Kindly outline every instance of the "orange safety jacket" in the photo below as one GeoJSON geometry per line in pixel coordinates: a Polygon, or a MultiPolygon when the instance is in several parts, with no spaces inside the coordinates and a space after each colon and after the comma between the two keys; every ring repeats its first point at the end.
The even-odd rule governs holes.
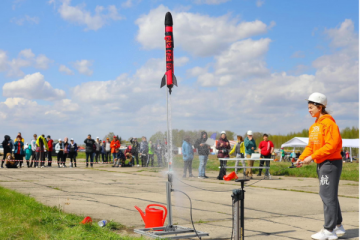
{"type": "Polygon", "coordinates": [[[111,151],[111,153],[115,153],[115,149],[116,149],[120,148],[120,144],[119,140],[112,140],[110,145],[111,151]]]}
{"type": "Polygon", "coordinates": [[[341,153],[342,145],[342,140],[339,129],[335,121],[331,115],[327,114],[322,116],[310,127],[309,132],[309,142],[305,149],[299,158],[300,160],[304,160],[306,157],[311,156],[315,163],[319,164],[327,160],[338,160],[342,159],[341,153]]]}

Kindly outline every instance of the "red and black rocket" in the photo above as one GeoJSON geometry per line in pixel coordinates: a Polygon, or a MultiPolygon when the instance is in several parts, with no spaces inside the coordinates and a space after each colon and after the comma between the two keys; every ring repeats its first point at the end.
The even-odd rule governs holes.
{"type": "Polygon", "coordinates": [[[162,88],[166,84],[169,89],[169,93],[171,94],[172,90],[171,90],[174,85],[177,86],[177,80],[174,74],[174,60],[173,51],[174,47],[173,28],[173,21],[172,16],[170,12],[167,12],[165,16],[165,37],[166,57],[166,72],[163,77],[162,79],[160,88],[162,88]]]}

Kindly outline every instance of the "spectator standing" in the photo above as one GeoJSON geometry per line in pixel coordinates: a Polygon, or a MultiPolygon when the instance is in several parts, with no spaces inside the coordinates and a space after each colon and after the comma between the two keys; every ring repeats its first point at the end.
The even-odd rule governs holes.
{"type": "Polygon", "coordinates": [[[88,167],[88,166],[89,156],[90,158],[90,166],[93,167],[93,157],[94,147],[95,141],[91,138],[91,134],[89,134],[87,138],[84,141],[85,145],[86,145],[85,149],[86,153],[86,167],[88,167]]]}
{"type": "Polygon", "coordinates": [[[204,130],[201,134],[200,138],[195,141],[194,147],[197,149],[199,157],[199,174],[198,178],[208,178],[205,173],[208,156],[210,152],[210,146],[206,144],[208,137],[207,133],[204,130]]]}
{"type": "Polygon", "coordinates": [[[52,163],[52,158],[53,144],[53,140],[52,140],[50,135],[47,136],[47,141],[48,149],[49,149],[47,153],[48,163],[48,167],[51,167],[52,163]]]}
{"type": "Polygon", "coordinates": [[[139,152],[139,144],[137,138],[133,138],[129,141],[132,143],[132,155],[135,157],[137,166],[139,167],[139,156],[138,158],[139,152]]]}
{"type": "Polygon", "coordinates": [[[30,165],[31,168],[33,165],[33,163],[35,168],[35,163],[37,159],[36,158],[36,149],[37,147],[36,142],[37,138],[37,134],[34,134],[33,137],[33,139],[30,144],[31,144],[32,154],[30,165]]]}
{"type": "Polygon", "coordinates": [[[48,151],[48,147],[47,142],[44,136],[44,133],[37,138],[36,145],[36,157],[37,161],[35,162],[36,166],[35,166],[36,168],[41,167],[41,168],[44,166],[45,162],[45,150],[48,151]]]}
{"type": "Polygon", "coordinates": [[[160,140],[157,140],[156,142],[155,149],[155,153],[157,157],[158,167],[162,167],[162,154],[163,148],[161,142],[160,144],[160,140]]]}
{"type": "Polygon", "coordinates": [[[345,156],[346,160],[350,160],[350,156],[349,151],[346,151],[345,156]]]}
{"type": "Polygon", "coordinates": [[[68,146],[69,146],[68,138],[66,136],[64,139],[64,151],[62,163],[64,168],[68,167],[66,165],[66,158],[70,157],[69,156],[68,146]]]}
{"type": "Polygon", "coordinates": [[[281,151],[281,157],[280,162],[283,158],[284,160],[285,154],[284,147],[283,149],[282,147],[280,153],[281,151]]]}
{"type": "Polygon", "coordinates": [[[97,137],[95,143],[95,161],[96,163],[100,162],[100,151],[101,143],[99,139],[99,137],[97,137]]]}
{"type": "Polygon", "coordinates": [[[155,149],[154,145],[153,145],[151,140],[149,140],[148,147],[149,148],[148,155],[148,161],[149,162],[147,165],[148,167],[149,163],[151,163],[151,167],[155,166],[154,165],[154,153],[155,149]]]}
{"type": "MultiPolygon", "coordinates": [[[[246,137],[244,142],[245,146],[245,148],[246,158],[250,159],[252,154],[253,154],[256,148],[256,143],[254,139],[253,138],[253,134],[251,130],[250,129],[247,133],[247,137],[246,137]]],[[[253,169],[249,168],[246,171],[246,176],[250,178],[251,179],[253,179],[252,174],[252,170],[253,169]]],[[[251,167],[253,167],[254,163],[254,160],[248,160],[248,166],[251,167]]]]}
{"type": "MultiPolygon", "coordinates": [[[[273,145],[272,141],[268,140],[268,136],[265,132],[265,134],[263,134],[263,141],[260,142],[259,145],[260,158],[272,159],[271,158],[272,154],[274,150],[274,143],[273,145]]],[[[260,160],[260,167],[263,167],[265,161],[266,167],[270,167],[270,160],[260,160]]],[[[265,176],[269,177],[269,169],[266,169],[265,174],[265,176]]],[[[262,170],[263,169],[259,168],[259,172],[257,176],[261,176],[262,170]]]]}
{"type": "Polygon", "coordinates": [[[110,144],[111,150],[112,155],[113,157],[113,161],[115,165],[116,152],[117,154],[116,149],[119,149],[120,147],[121,146],[119,141],[116,136],[113,136],[113,140],[111,142],[111,146],[110,144]]]}
{"type": "Polygon", "coordinates": [[[15,160],[17,161],[17,165],[21,168],[23,163],[23,156],[25,155],[24,152],[23,147],[24,149],[24,143],[22,141],[22,137],[19,135],[18,135],[15,141],[14,145],[15,149],[14,150],[15,160]]]}
{"type": "Polygon", "coordinates": [[[26,144],[25,147],[25,157],[27,164],[28,169],[29,167],[29,161],[32,155],[32,153],[31,144],[30,146],[27,142],[26,144]]]}
{"type": "Polygon", "coordinates": [[[189,177],[194,177],[192,173],[192,165],[194,154],[192,146],[190,141],[190,137],[188,136],[186,136],[183,142],[182,147],[182,151],[184,163],[184,169],[183,178],[187,178],[186,177],[187,170],[189,173],[189,177]]]}
{"type": "Polygon", "coordinates": [[[5,168],[3,167],[5,159],[8,153],[10,153],[11,156],[12,154],[13,145],[11,139],[9,135],[5,135],[4,138],[4,142],[3,140],[2,145],[4,150],[3,157],[1,165],[1,168],[5,168]]]}
{"type": "Polygon", "coordinates": [[[343,162],[341,158],[342,140],[338,126],[332,116],[326,111],[327,99],[325,95],[320,93],[312,93],[308,99],[308,110],[311,116],[316,118],[315,123],[309,128],[309,141],[302,154],[299,158],[297,162],[298,165],[309,164],[313,161],[317,164],[317,171],[319,182],[319,194],[323,202],[324,216],[324,224],[321,231],[311,236],[311,238],[320,240],[329,239],[337,239],[345,234],[345,230],[342,224],[343,219],[338,198],[340,176],[341,176],[343,162]]]}
{"type": "Polygon", "coordinates": [[[75,167],[77,167],[76,162],[76,157],[78,149],[77,144],[75,143],[73,138],[71,138],[70,142],[67,147],[68,151],[68,155],[70,159],[70,168],[75,167]]]}
{"type": "Polygon", "coordinates": [[[111,159],[111,143],[109,139],[110,138],[106,138],[105,147],[105,154],[106,162],[108,163],[111,159]]]}
{"type": "Polygon", "coordinates": [[[149,150],[148,143],[145,136],[142,137],[142,142],[140,144],[140,151],[142,167],[145,167],[147,163],[148,154],[149,150]]]}
{"type": "MultiPolygon", "coordinates": [[[[245,151],[245,147],[243,139],[243,137],[239,135],[237,135],[237,143],[230,152],[229,155],[235,154],[236,156],[236,158],[244,158],[245,151]]],[[[242,165],[243,169],[243,173],[245,177],[246,173],[245,175],[246,167],[246,165],[245,160],[241,160],[242,165]]],[[[236,168],[237,168],[239,161],[238,159],[235,164],[236,168]]]]}
{"type": "Polygon", "coordinates": [[[61,168],[62,166],[62,161],[64,153],[64,144],[61,138],[60,140],[59,138],[58,142],[55,147],[55,151],[57,155],[57,158],[58,168],[61,168]]]}
{"type": "Polygon", "coordinates": [[[106,143],[104,140],[101,145],[100,150],[102,161],[102,163],[105,163],[105,157],[106,153],[105,146],[106,148],[106,143]]]}
{"type": "MultiPolygon", "coordinates": [[[[229,152],[231,148],[230,143],[227,138],[226,136],[226,132],[224,131],[222,131],[219,140],[217,141],[216,148],[218,151],[218,152],[217,158],[229,158],[229,152]]],[[[225,160],[220,160],[220,169],[218,178],[219,180],[223,180],[224,175],[226,175],[226,169],[227,161],[225,160]]]]}

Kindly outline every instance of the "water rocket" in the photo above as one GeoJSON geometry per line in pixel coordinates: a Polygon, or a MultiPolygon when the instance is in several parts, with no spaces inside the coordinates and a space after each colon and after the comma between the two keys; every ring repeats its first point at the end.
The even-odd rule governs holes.
{"type": "Polygon", "coordinates": [[[172,16],[170,12],[167,12],[165,16],[165,37],[166,59],[166,71],[161,81],[161,85],[160,88],[161,88],[166,85],[168,85],[167,86],[171,95],[173,85],[177,86],[177,80],[174,74],[174,62],[173,51],[174,47],[173,28],[173,21],[172,16]]]}

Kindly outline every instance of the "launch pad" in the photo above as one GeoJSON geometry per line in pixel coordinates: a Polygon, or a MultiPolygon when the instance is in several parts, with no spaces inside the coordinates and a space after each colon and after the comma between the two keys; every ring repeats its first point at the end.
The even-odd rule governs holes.
{"type": "Polygon", "coordinates": [[[169,170],[168,175],[168,180],[166,183],[167,205],[168,217],[168,225],[163,227],[152,228],[134,229],[134,232],[146,236],[158,239],[180,239],[196,237],[200,238],[204,236],[209,236],[209,233],[198,231],[193,228],[189,228],[177,225],[173,225],[172,215],[171,196],[171,192],[176,191],[172,187],[173,175],[169,170]]]}

